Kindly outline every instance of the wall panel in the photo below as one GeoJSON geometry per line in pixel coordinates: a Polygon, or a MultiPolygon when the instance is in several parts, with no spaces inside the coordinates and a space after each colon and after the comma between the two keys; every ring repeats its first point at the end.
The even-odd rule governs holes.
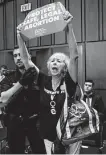
{"type": "Polygon", "coordinates": [[[15,69],[16,67],[16,65],[15,65],[12,52],[6,52],[5,56],[5,60],[6,64],[7,65],[9,69],[15,69]],[[11,63],[10,64],[10,62],[11,62],[11,63]]]}
{"type": "Polygon", "coordinates": [[[17,8],[16,7],[17,11],[17,25],[24,21],[25,17],[25,12],[21,12],[21,5],[25,4],[25,0],[16,0],[17,8]]]}
{"type": "Polygon", "coordinates": [[[95,88],[98,89],[106,89],[106,42],[96,42],[94,43],[87,43],[86,48],[86,78],[89,79],[93,79],[95,82],[95,88]]]}
{"type": "Polygon", "coordinates": [[[4,31],[3,28],[3,5],[0,5],[0,50],[4,48],[4,44],[3,31],[4,31]]]}
{"type": "Polygon", "coordinates": [[[9,1],[11,2],[6,3],[6,40],[7,46],[6,47],[7,49],[11,49],[14,48],[14,25],[13,10],[13,1],[9,1]]]}
{"type": "Polygon", "coordinates": [[[43,6],[47,4],[51,3],[51,0],[39,0],[40,2],[40,6],[43,6]]]}
{"type": "Polygon", "coordinates": [[[85,78],[85,49],[84,44],[78,44],[78,57],[79,55],[78,60],[78,82],[82,87],[82,89],[84,84],[85,78]]]}
{"type": "Polygon", "coordinates": [[[70,12],[73,16],[73,21],[72,21],[75,34],[77,42],[81,42],[81,0],[69,0],[69,10],[70,12]]]}
{"type": "Polygon", "coordinates": [[[6,63],[5,60],[5,52],[0,52],[0,66],[6,63]]]}
{"type": "Polygon", "coordinates": [[[102,14],[103,10],[103,0],[99,0],[99,11],[98,13],[99,17],[98,18],[99,22],[98,20],[99,26],[99,40],[102,40],[103,38],[103,17],[102,19],[103,13],[102,14]]]}
{"type": "Polygon", "coordinates": [[[8,69],[14,69],[15,67],[14,61],[13,60],[13,56],[11,52],[11,54],[8,52],[0,52],[0,66],[3,65],[7,65],[8,69]]]}
{"type": "Polygon", "coordinates": [[[103,0],[103,39],[106,40],[106,0],[103,0]]]}
{"type": "MultiPolygon", "coordinates": [[[[33,39],[29,41],[29,45],[30,47],[34,46],[38,46],[38,42],[39,38],[34,38],[36,39],[33,39]]],[[[32,4],[32,10],[36,9],[37,7],[37,0],[28,0],[28,2],[32,4]]]]}
{"type": "MultiPolygon", "coordinates": [[[[55,33],[55,44],[65,44],[66,42],[66,38],[65,31],[60,31],[62,32],[55,33]]],[[[65,0],[61,0],[60,2],[65,6],[65,0]]],[[[54,0],[54,2],[58,2],[58,0],[54,0]]]]}
{"type": "Polygon", "coordinates": [[[16,26],[17,26],[24,21],[25,17],[25,12],[21,12],[21,5],[25,4],[25,0],[16,0],[16,15],[17,17],[16,22],[16,26]]]}
{"type": "Polygon", "coordinates": [[[85,5],[86,9],[86,40],[89,41],[97,41],[98,39],[98,0],[87,0],[85,1],[86,7],[85,5]]]}

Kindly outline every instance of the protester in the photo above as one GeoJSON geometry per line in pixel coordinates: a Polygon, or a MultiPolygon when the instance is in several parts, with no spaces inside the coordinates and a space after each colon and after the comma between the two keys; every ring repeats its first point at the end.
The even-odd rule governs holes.
{"type": "MultiPolygon", "coordinates": [[[[45,148],[43,140],[40,138],[39,133],[37,127],[38,122],[39,118],[39,102],[40,96],[38,88],[35,83],[32,83],[33,87],[28,87],[28,89],[25,87],[21,87],[21,88],[18,93],[15,94],[14,100],[9,100],[9,102],[6,108],[6,113],[4,117],[4,123],[7,127],[7,138],[11,154],[24,154],[25,148],[25,141],[26,135],[28,139],[32,150],[32,153],[37,154],[44,154],[45,152],[45,148]]],[[[14,48],[13,54],[14,60],[16,67],[16,71],[14,71],[8,74],[2,81],[0,85],[0,91],[1,97],[3,93],[7,95],[4,98],[5,100],[7,96],[8,98],[9,93],[8,93],[11,88],[11,87],[15,86],[17,81],[18,81],[25,71],[25,68],[20,56],[20,52],[19,48],[15,49],[14,48]]]]}
{"type": "MultiPolygon", "coordinates": [[[[47,62],[47,67],[49,72],[49,76],[47,76],[38,69],[32,62],[29,55],[26,47],[22,38],[21,37],[20,33],[19,32],[17,36],[18,38],[18,42],[21,53],[21,56],[26,69],[30,68],[28,73],[32,72],[30,67],[34,66],[35,68],[36,75],[35,80],[37,80],[38,85],[40,89],[40,103],[41,107],[40,112],[40,131],[41,135],[44,140],[47,154],[51,154],[51,149],[53,142],[56,138],[57,133],[56,132],[56,126],[62,110],[65,100],[65,84],[67,89],[67,91],[70,99],[74,94],[76,89],[77,81],[77,65],[76,61],[78,57],[77,46],[75,38],[72,27],[71,18],[72,16],[66,11],[63,15],[65,20],[68,24],[67,32],[69,49],[70,53],[70,58],[64,54],[59,52],[52,55],[47,62]]],[[[72,144],[68,147],[67,148],[66,153],[77,154],[79,153],[80,141],[76,143],[72,144]]],[[[22,85],[24,83],[20,82],[21,86],[22,85]]],[[[32,67],[32,71],[34,70],[32,67]]]]}
{"type": "MultiPolygon", "coordinates": [[[[7,70],[7,66],[5,65],[1,65],[0,68],[0,84],[1,82],[5,77],[6,72],[7,70]]],[[[3,128],[2,121],[1,123],[2,116],[4,109],[5,108],[0,108],[0,128],[3,128]]]]}
{"type": "MultiPolygon", "coordinates": [[[[62,109],[65,104],[67,97],[67,92],[68,94],[68,102],[74,96],[76,90],[77,82],[77,61],[78,55],[77,46],[73,30],[71,21],[72,17],[69,13],[69,12],[65,11],[63,15],[65,21],[68,25],[67,30],[68,43],[69,47],[69,51],[70,58],[64,54],[59,52],[52,55],[49,59],[47,63],[48,71],[49,71],[49,75],[47,76],[43,73],[35,66],[31,60],[30,55],[29,55],[25,44],[21,36],[19,31],[22,26],[22,25],[19,26],[17,35],[20,52],[22,60],[27,70],[23,75],[19,81],[8,91],[1,94],[1,101],[3,102],[0,106],[5,106],[11,95],[12,95],[23,86],[27,85],[31,85],[32,81],[37,82],[38,85],[40,89],[40,133],[41,135],[44,140],[47,154],[51,154],[51,151],[52,145],[58,134],[58,128],[57,123],[60,118],[60,116],[62,113],[62,109]]],[[[71,154],[78,154],[80,149],[81,143],[80,141],[77,142],[68,146],[65,152],[71,154]]],[[[68,104],[67,102],[67,106],[66,109],[68,108],[68,104]]]]}
{"type": "Polygon", "coordinates": [[[6,71],[7,71],[7,66],[5,65],[1,65],[0,68],[0,82],[4,79],[6,71]]]}
{"type": "MultiPolygon", "coordinates": [[[[103,144],[103,139],[102,135],[103,129],[104,113],[105,107],[102,97],[94,91],[94,84],[93,80],[86,80],[84,84],[84,95],[83,100],[90,106],[97,110],[98,113],[100,118],[100,129],[99,133],[96,134],[87,138],[88,140],[92,139],[90,140],[95,140],[95,143],[97,147],[101,147],[103,144]]],[[[83,143],[84,145],[84,142],[83,143]]]]}

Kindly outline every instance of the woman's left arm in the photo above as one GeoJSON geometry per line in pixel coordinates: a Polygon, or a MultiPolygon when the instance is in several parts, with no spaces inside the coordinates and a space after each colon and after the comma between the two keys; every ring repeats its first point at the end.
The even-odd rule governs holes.
{"type": "Polygon", "coordinates": [[[68,69],[70,75],[72,79],[76,84],[77,80],[77,78],[78,74],[77,76],[78,68],[77,63],[78,65],[77,61],[78,55],[78,49],[75,37],[72,26],[72,23],[70,22],[68,23],[67,34],[68,43],[69,47],[70,57],[68,69]]]}

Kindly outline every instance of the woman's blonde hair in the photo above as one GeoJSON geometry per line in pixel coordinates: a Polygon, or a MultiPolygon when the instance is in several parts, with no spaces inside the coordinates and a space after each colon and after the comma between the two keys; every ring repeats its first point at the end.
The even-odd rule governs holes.
{"type": "Polygon", "coordinates": [[[48,73],[50,76],[50,65],[51,61],[55,58],[59,58],[61,60],[65,63],[65,65],[62,72],[62,75],[65,76],[65,74],[67,71],[69,63],[69,57],[63,53],[59,52],[57,52],[55,53],[49,57],[48,61],[47,62],[48,73]]]}

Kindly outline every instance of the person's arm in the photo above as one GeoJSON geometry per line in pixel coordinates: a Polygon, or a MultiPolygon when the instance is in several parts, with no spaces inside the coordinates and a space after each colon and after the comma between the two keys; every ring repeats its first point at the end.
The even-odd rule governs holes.
{"type": "Polygon", "coordinates": [[[27,86],[31,84],[32,84],[32,80],[33,82],[36,76],[36,72],[34,67],[32,67],[26,70],[26,71],[21,77],[19,81],[20,82],[17,82],[14,86],[9,89],[5,91],[5,88],[4,90],[1,94],[0,101],[1,102],[0,106],[6,106],[8,103],[13,101],[14,99],[15,98],[16,98],[20,91],[21,90],[23,89],[23,86],[27,86]]]}
{"type": "Polygon", "coordinates": [[[76,84],[77,81],[77,74],[78,68],[77,63],[78,53],[78,49],[75,37],[72,26],[72,23],[70,23],[68,24],[67,33],[68,45],[69,45],[70,59],[68,69],[70,75],[72,79],[76,84]]]}
{"type": "Polygon", "coordinates": [[[1,95],[0,100],[1,104],[0,102],[0,108],[7,106],[10,101],[13,100],[14,94],[15,94],[20,91],[23,87],[22,86],[18,81],[14,86],[6,91],[2,92],[1,95]]]}
{"type": "Polygon", "coordinates": [[[24,64],[26,69],[30,68],[31,67],[35,67],[35,68],[37,72],[38,73],[39,73],[39,69],[37,67],[32,61],[27,49],[26,45],[22,37],[21,36],[20,31],[18,31],[17,34],[17,38],[20,51],[21,58],[24,64]]]}

